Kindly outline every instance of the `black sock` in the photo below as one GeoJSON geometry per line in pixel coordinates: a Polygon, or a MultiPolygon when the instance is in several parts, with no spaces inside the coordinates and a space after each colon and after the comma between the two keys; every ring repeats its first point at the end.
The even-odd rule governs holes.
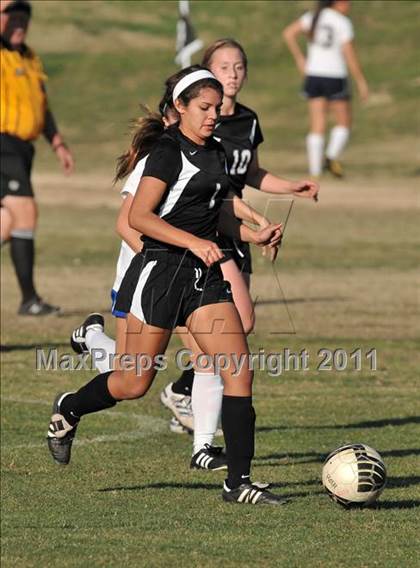
{"type": "Polygon", "coordinates": [[[178,380],[172,384],[172,391],[178,394],[186,395],[187,396],[191,396],[194,377],[194,368],[188,370],[184,370],[182,374],[178,380]]]}
{"type": "Polygon", "coordinates": [[[227,485],[230,489],[234,489],[242,483],[249,481],[251,462],[254,455],[255,419],[255,413],[252,403],[252,397],[223,396],[222,409],[222,426],[225,440],[228,468],[228,477],[226,481],[227,485]]]}
{"type": "Polygon", "coordinates": [[[12,235],[10,241],[11,249],[11,256],[22,295],[22,302],[24,303],[37,297],[33,280],[33,270],[35,254],[33,237],[29,237],[24,238],[12,235]]]}
{"type": "Polygon", "coordinates": [[[100,411],[115,406],[117,400],[113,398],[108,389],[108,378],[113,371],[110,371],[97,376],[88,383],[82,387],[75,393],[69,395],[64,398],[60,405],[60,411],[66,419],[71,425],[75,425],[83,415],[100,411]]]}

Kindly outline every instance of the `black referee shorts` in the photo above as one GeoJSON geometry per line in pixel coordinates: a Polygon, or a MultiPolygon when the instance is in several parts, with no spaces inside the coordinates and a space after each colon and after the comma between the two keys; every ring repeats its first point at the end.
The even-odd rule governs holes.
{"type": "Polygon", "coordinates": [[[117,295],[115,309],[119,312],[131,313],[141,321],[149,325],[167,329],[173,329],[178,326],[183,326],[190,315],[197,309],[203,306],[223,302],[233,302],[230,284],[223,280],[222,272],[218,264],[213,265],[209,268],[195,256],[188,252],[184,254],[171,251],[152,249],[146,249],[134,257],[124,277],[117,295]]]}
{"type": "Polygon", "coordinates": [[[0,134],[0,187],[2,200],[7,195],[33,197],[33,190],[30,177],[31,173],[34,154],[34,147],[32,143],[4,133],[0,134]]]}
{"type": "Polygon", "coordinates": [[[351,97],[350,85],[347,78],[335,78],[312,76],[306,76],[303,87],[303,94],[308,98],[325,98],[330,101],[339,100],[349,100],[351,97]]]}
{"type": "Polygon", "coordinates": [[[217,239],[217,244],[224,254],[226,256],[219,262],[223,263],[229,260],[233,259],[241,272],[242,273],[252,274],[252,261],[250,247],[249,243],[242,242],[241,240],[233,239],[224,235],[219,235],[217,239]]]}

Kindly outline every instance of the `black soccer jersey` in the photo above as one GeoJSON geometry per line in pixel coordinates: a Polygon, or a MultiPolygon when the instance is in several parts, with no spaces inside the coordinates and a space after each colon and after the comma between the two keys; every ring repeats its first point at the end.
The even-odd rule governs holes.
{"type": "Polygon", "coordinates": [[[226,153],[228,165],[228,172],[232,179],[233,189],[241,198],[243,187],[245,186],[248,168],[254,153],[259,144],[263,142],[263,137],[256,112],[236,102],[234,114],[219,117],[213,137],[222,144],[226,153]]]}
{"type": "MultiPolygon", "coordinates": [[[[173,226],[188,232],[200,238],[216,241],[216,231],[220,208],[228,190],[232,188],[232,182],[227,174],[225,153],[222,145],[212,139],[208,140],[205,145],[197,145],[182,134],[176,124],[165,132],[148,157],[142,177],[150,176],[164,181],[167,185],[167,189],[155,211],[161,218],[173,226]]],[[[148,248],[177,248],[143,235],[142,239],[148,248]]]]}

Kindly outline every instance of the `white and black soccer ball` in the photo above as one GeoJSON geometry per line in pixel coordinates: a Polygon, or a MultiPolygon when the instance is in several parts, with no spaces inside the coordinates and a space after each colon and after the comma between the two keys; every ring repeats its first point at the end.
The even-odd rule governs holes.
{"type": "Polygon", "coordinates": [[[329,454],[325,461],[322,472],[322,482],[330,497],[336,502],[347,507],[353,505],[365,505],[373,503],[379,496],[385,487],[387,478],[385,465],[379,453],[369,446],[362,444],[353,444],[340,447],[329,454]]]}

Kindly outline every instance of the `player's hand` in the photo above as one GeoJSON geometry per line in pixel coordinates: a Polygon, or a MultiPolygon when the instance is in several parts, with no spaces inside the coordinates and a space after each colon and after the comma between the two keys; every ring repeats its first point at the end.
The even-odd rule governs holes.
{"type": "Polygon", "coordinates": [[[298,59],[297,66],[299,71],[302,76],[305,76],[306,72],[305,67],[306,69],[306,59],[307,58],[303,57],[298,59]]]}
{"type": "Polygon", "coordinates": [[[258,231],[255,231],[254,238],[254,243],[259,246],[271,248],[277,246],[281,242],[282,236],[282,224],[270,224],[270,225],[258,231]]]}
{"type": "Polygon", "coordinates": [[[267,257],[273,263],[277,257],[278,251],[281,244],[281,240],[283,235],[282,230],[283,228],[281,224],[269,224],[268,226],[263,228],[256,232],[256,237],[255,244],[262,247],[262,252],[263,256],[267,257]]]}
{"type": "Polygon", "coordinates": [[[276,259],[278,255],[279,250],[281,246],[281,241],[278,245],[270,247],[266,246],[262,247],[262,255],[267,258],[270,262],[274,262],[276,259]]]}
{"type": "Polygon", "coordinates": [[[74,159],[70,150],[63,144],[59,145],[55,151],[57,157],[66,175],[69,175],[74,169],[74,159]]]}
{"type": "Polygon", "coordinates": [[[298,197],[312,198],[314,201],[318,201],[319,185],[316,181],[310,180],[304,179],[306,180],[299,180],[293,184],[293,194],[298,197]]]}
{"type": "Polygon", "coordinates": [[[363,103],[366,103],[369,97],[369,89],[368,85],[366,81],[360,81],[357,86],[360,98],[363,103]]]}
{"type": "Polygon", "coordinates": [[[193,254],[199,258],[209,267],[213,264],[221,260],[225,256],[219,248],[217,244],[211,241],[203,239],[194,239],[193,245],[188,248],[193,254]]]}
{"type": "MultiPolygon", "coordinates": [[[[258,224],[260,229],[264,229],[265,228],[271,224],[269,220],[267,218],[263,217],[262,218],[258,224]]],[[[267,256],[271,257],[270,252],[270,251],[267,246],[263,246],[262,249],[262,256],[266,257],[267,256]]]]}

